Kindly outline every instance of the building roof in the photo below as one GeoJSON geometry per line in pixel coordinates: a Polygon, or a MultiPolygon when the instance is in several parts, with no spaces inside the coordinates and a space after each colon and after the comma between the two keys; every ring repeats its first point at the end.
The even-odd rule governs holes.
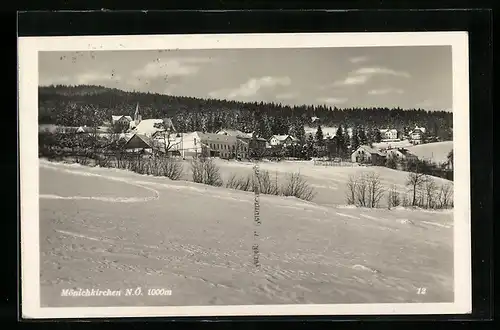
{"type": "Polygon", "coordinates": [[[157,132],[163,130],[160,128],[154,127],[156,123],[157,124],[161,124],[165,121],[162,119],[145,119],[140,122],[135,128],[135,133],[143,135],[148,135],[150,136],[157,132]]]}
{"type": "Polygon", "coordinates": [[[404,155],[408,157],[417,157],[417,156],[411,153],[408,149],[402,148],[400,148],[396,149],[404,155]]]}
{"type": "Polygon", "coordinates": [[[117,115],[112,115],[112,120],[115,121],[116,121],[124,117],[125,118],[129,121],[132,121],[132,117],[131,116],[117,115]]]}
{"type": "Polygon", "coordinates": [[[210,133],[196,132],[199,138],[202,140],[213,142],[221,142],[232,143],[236,143],[237,139],[236,136],[227,135],[214,133],[210,133]]]}
{"type": "Polygon", "coordinates": [[[140,134],[134,134],[126,143],[124,147],[125,149],[146,148],[153,148],[153,143],[150,138],[144,135],[140,134]]]}
{"type": "Polygon", "coordinates": [[[426,131],[427,130],[423,127],[419,127],[417,125],[410,133],[416,132],[417,131],[421,131],[419,132],[425,133],[426,131]]]}
{"type": "Polygon", "coordinates": [[[376,154],[380,156],[387,156],[384,153],[376,149],[366,145],[361,145],[363,146],[359,146],[354,152],[358,151],[356,150],[362,149],[367,152],[371,154],[376,154]]]}
{"type": "Polygon", "coordinates": [[[293,141],[295,138],[289,135],[274,135],[270,138],[275,138],[279,141],[281,142],[287,139],[288,138],[292,139],[293,141]]]}
{"type": "Polygon", "coordinates": [[[226,135],[240,137],[252,137],[247,134],[239,130],[233,129],[222,129],[218,131],[217,134],[222,135],[226,135]]]}

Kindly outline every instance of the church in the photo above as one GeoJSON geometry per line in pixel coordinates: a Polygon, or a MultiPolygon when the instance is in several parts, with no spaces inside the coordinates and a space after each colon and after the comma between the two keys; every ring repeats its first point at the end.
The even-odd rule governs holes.
{"type": "Polygon", "coordinates": [[[111,122],[112,126],[113,126],[120,123],[125,125],[128,124],[129,126],[129,130],[131,130],[138,126],[139,124],[142,120],[142,116],[139,111],[139,104],[137,104],[133,119],[131,116],[123,115],[112,115],[112,119],[111,122]]]}

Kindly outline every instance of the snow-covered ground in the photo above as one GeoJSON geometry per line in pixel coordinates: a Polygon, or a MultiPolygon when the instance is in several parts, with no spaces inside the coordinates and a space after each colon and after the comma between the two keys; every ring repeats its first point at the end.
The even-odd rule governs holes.
{"type": "Polygon", "coordinates": [[[453,150],[453,141],[442,141],[444,142],[439,142],[423,144],[414,146],[408,148],[409,151],[414,154],[421,159],[430,160],[437,163],[442,163],[447,162],[447,157],[449,152],[453,150]]]}
{"type": "MultiPolygon", "coordinates": [[[[453,218],[451,213],[396,209],[373,210],[332,206],[327,203],[304,202],[293,198],[260,195],[260,238],[254,242],[253,193],[141,175],[116,169],[93,168],[53,163],[41,160],[40,165],[40,231],[41,307],[156,305],[170,306],[189,305],[216,305],[251,304],[449,302],[453,301],[453,218]],[[62,297],[61,289],[124,289],[142,287],[143,294],[154,287],[173,291],[169,296],[62,297]],[[252,246],[255,242],[259,244],[261,268],[257,271],[253,263],[252,246]],[[418,288],[425,288],[426,295],[418,294],[418,288]]],[[[336,168],[331,180],[324,177],[332,169],[310,168],[307,173],[326,186],[333,186],[345,168],[336,168]]],[[[332,187],[331,197],[339,193],[332,187]]]]}
{"type": "MultiPolygon", "coordinates": [[[[268,171],[272,179],[278,178],[278,182],[284,182],[286,176],[290,173],[300,173],[311,187],[315,188],[316,196],[312,202],[320,205],[331,206],[346,204],[347,183],[350,175],[358,175],[369,172],[374,172],[379,175],[381,183],[387,191],[394,187],[401,193],[406,193],[409,188],[405,185],[408,174],[407,172],[390,169],[386,167],[371,166],[367,167],[363,166],[326,166],[316,165],[311,161],[282,161],[280,162],[260,162],[259,167],[261,171],[268,171]]],[[[215,159],[225,182],[231,175],[244,176],[253,173],[253,169],[254,163],[248,162],[243,162],[215,159]]],[[[442,178],[433,177],[437,185],[453,184],[453,182],[442,178]]],[[[186,162],[185,171],[183,178],[187,180],[191,180],[191,174],[189,166],[186,162]]],[[[387,198],[384,196],[380,202],[381,206],[387,205],[387,198]]]]}

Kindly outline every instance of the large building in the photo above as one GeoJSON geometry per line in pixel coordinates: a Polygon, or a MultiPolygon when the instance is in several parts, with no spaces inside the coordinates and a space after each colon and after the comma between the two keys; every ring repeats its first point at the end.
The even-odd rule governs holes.
{"type": "MultiPolygon", "coordinates": [[[[236,158],[248,158],[249,148],[248,143],[234,136],[214,133],[193,132],[189,133],[173,133],[174,137],[171,137],[168,141],[171,151],[178,151],[181,156],[186,157],[198,157],[202,156],[213,157],[218,157],[227,159],[236,158]]],[[[159,143],[162,143],[160,139],[159,143]]]]}
{"type": "Polygon", "coordinates": [[[380,151],[370,147],[371,146],[362,145],[357,148],[351,155],[351,161],[358,163],[368,163],[374,165],[384,165],[386,158],[386,154],[380,151]]]}
{"type": "Polygon", "coordinates": [[[399,137],[398,130],[396,129],[380,129],[381,136],[382,140],[397,140],[399,137]]]}

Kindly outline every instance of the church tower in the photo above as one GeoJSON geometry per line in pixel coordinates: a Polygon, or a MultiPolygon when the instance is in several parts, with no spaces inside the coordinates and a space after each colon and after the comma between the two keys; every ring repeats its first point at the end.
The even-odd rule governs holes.
{"type": "Polygon", "coordinates": [[[140,113],[139,112],[139,103],[137,103],[136,109],[134,115],[134,121],[136,126],[142,121],[142,117],[140,113]]]}

